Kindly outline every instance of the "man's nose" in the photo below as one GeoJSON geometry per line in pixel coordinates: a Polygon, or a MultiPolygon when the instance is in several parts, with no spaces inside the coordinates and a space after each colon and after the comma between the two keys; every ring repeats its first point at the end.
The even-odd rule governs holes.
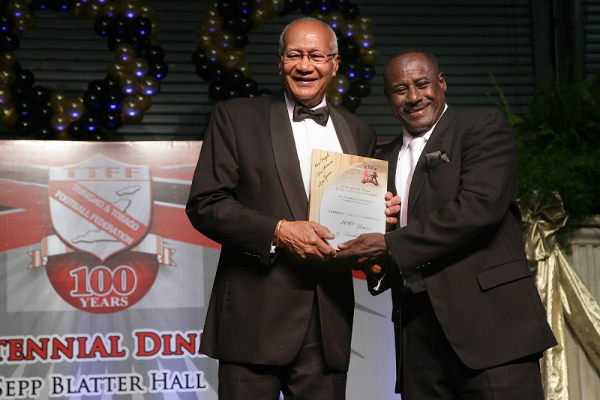
{"type": "Polygon", "coordinates": [[[421,94],[419,90],[414,86],[409,86],[408,91],[408,100],[412,103],[418,103],[421,99],[421,94]]]}
{"type": "Polygon", "coordinates": [[[310,60],[309,56],[307,55],[302,55],[302,57],[297,65],[297,69],[308,72],[312,71],[313,68],[314,70],[314,66],[310,60]]]}

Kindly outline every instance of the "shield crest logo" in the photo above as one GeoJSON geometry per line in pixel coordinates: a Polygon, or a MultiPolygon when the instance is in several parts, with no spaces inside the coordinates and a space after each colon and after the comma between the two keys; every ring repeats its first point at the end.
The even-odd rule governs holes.
{"type": "Polygon", "coordinates": [[[152,208],[150,170],[148,166],[130,165],[112,160],[101,154],[97,154],[93,157],[78,164],[50,168],[48,181],[50,213],[55,232],[65,243],[76,249],[93,255],[103,262],[112,256],[136,245],[145,235],[149,228],[152,208]]]}

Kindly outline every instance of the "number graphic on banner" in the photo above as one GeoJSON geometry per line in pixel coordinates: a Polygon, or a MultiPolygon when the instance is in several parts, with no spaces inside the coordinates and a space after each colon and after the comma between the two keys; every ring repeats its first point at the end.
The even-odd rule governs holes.
{"type": "Polygon", "coordinates": [[[68,273],[75,278],[75,288],[69,293],[75,297],[80,297],[93,295],[100,296],[106,296],[112,291],[121,296],[126,296],[132,293],[137,286],[137,277],[133,269],[126,265],[122,265],[113,270],[103,265],[99,265],[90,269],[86,265],[73,270],[68,273]]]}

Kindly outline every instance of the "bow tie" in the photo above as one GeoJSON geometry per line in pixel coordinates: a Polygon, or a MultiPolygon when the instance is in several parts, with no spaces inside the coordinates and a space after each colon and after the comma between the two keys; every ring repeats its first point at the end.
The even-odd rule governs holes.
{"type": "Polygon", "coordinates": [[[293,121],[298,122],[303,120],[307,118],[313,119],[316,123],[322,126],[326,126],[328,119],[329,115],[328,106],[318,108],[313,110],[310,109],[305,106],[299,104],[295,104],[293,111],[293,121]]]}

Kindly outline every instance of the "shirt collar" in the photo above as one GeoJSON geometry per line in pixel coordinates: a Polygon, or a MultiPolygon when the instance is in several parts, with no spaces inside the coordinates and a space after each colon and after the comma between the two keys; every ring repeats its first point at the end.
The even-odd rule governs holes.
{"type": "MultiPolygon", "coordinates": [[[[446,103],[444,109],[438,120],[433,124],[433,125],[430,129],[420,136],[424,138],[425,144],[428,141],[431,135],[437,124],[443,115],[446,111],[448,107],[446,103]]],[[[414,136],[407,132],[406,128],[403,128],[403,147],[409,146],[408,145],[408,144],[414,137],[414,136]]]]}

